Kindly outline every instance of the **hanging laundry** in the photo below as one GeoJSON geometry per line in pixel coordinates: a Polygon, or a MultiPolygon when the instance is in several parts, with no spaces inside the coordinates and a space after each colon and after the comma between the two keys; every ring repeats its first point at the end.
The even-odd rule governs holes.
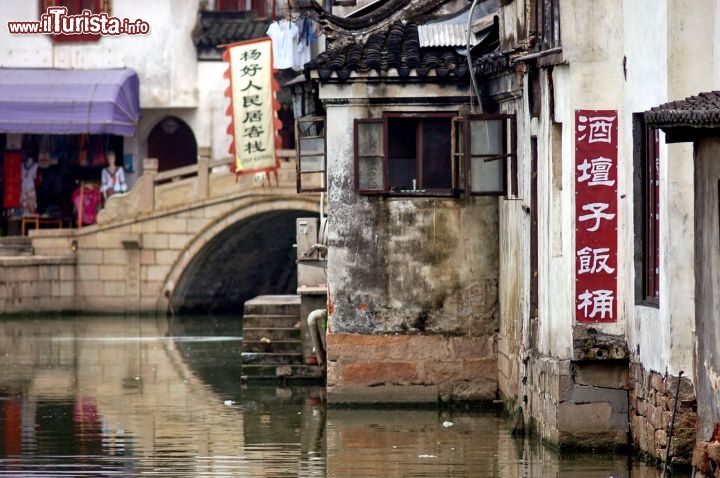
{"type": "Polygon", "coordinates": [[[299,32],[297,38],[297,44],[294,50],[294,63],[293,68],[296,70],[303,70],[305,64],[311,60],[311,45],[317,41],[316,24],[307,14],[295,22],[299,32]]]}
{"type": "Polygon", "coordinates": [[[275,69],[285,69],[294,67],[294,52],[295,44],[299,31],[296,25],[287,18],[282,19],[274,22],[268,27],[266,34],[272,39],[273,65],[275,69]]]}

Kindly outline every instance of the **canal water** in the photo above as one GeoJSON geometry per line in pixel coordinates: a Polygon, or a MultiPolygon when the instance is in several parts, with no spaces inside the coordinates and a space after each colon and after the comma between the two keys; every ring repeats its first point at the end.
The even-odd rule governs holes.
{"type": "Polygon", "coordinates": [[[565,477],[569,478],[616,477],[661,478],[659,469],[623,455],[577,454],[562,456],[532,439],[512,436],[501,413],[493,410],[440,412],[436,410],[400,409],[325,409],[322,387],[241,383],[241,320],[215,317],[177,318],[171,324],[164,318],[100,317],[26,318],[0,319],[0,476],[37,477],[334,477],[565,477]]]}

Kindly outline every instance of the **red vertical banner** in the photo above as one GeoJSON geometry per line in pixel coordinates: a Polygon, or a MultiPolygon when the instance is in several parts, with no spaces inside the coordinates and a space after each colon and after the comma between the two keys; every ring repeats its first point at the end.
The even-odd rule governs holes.
{"type": "Polygon", "coordinates": [[[575,183],[576,205],[575,221],[576,233],[576,290],[576,323],[613,322],[617,321],[617,222],[618,204],[617,200],[618,130],[618,115],[616,110],[577,110],[575,117],[575,183]]]}

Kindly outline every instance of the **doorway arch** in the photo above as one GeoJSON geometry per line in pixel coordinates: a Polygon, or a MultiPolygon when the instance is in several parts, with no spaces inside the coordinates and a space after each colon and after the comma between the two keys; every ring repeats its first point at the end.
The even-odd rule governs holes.
{"type": "Polygon", "coordinates": [[[197,143],[192,129],[181,119],[174,116],[167,116],[158,122],[153,128],[148,137],[148,157],[158,158],[158,171],[165,171],[185,166],[196,164],[197,160],[197,143]]]}

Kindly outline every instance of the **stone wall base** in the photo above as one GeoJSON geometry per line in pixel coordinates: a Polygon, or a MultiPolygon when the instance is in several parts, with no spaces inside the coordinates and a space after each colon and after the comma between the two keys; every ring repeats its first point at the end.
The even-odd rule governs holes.
{"type": "Polygon", "coordinates": [[[0,312],[5,313],[22,313],[51,311],[56,312],[72,311],[76,309],[75,293],[75,260],[74,256],[52,257],[31,256],[27,257],[0,257],[0,312]]]}
{"type": "Polygon", "coordinates": [[[449,337],[437,335],[368,335],[327,333],[328,366],[327,371],[327,394],[329,403],[348,404],[394,403],[398,404],[470,401],[491,401],[497,398],[498,389],[495,335],[470,337],[449,337]]]}
{"type": "MultiPolygon", "coordinates": [[[[633,445],[641,451],[659,462],[664,462],[667,454],[667,446],[679,378],[645,369],[640,363],[633,363],[630,367],[631,390],[630,395],[630,425],[633,445]]],[[[671,449],[669,455],[671,462],[688,464],[695,441],[697,424],[696,403],[693,384],[687,377],[681,377],[680,382],[679,396],[673,432],[670,442],[671,449]]]]}
{"type": "Polygon", "coordinates": [[[628,447],[628,371],[627,362],[613,360],[589,362],[577,362],[546,357],[530,356],[526,365],[522,401],[527,429],[539,435],[545,441],[558,448],[584,448],[613,449],[628,447]]]}

